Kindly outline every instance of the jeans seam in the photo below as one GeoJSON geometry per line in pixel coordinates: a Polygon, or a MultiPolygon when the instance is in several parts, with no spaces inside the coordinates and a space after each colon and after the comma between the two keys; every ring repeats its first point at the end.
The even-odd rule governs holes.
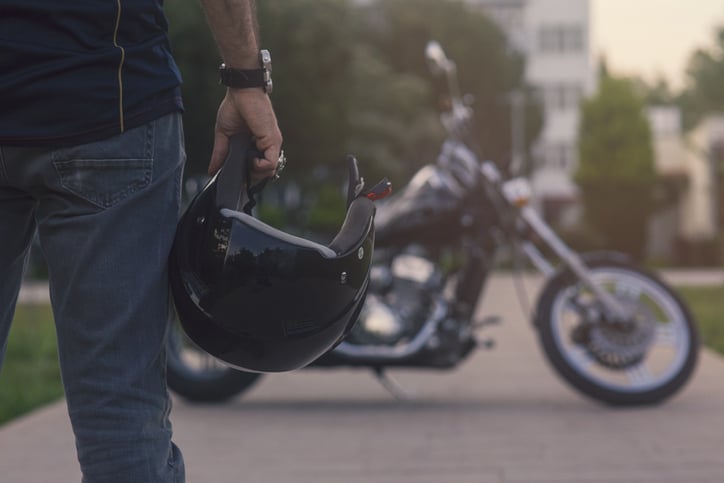
{"type": "Polygon", "coordinates": [[[155,121],[148,124],[146,139],[146,150],[145,148],[146,157],[151,160],[151,164],[152,168],[150,172],[151,176],[150,182],[152,183],[154,180],[154,174],[155,156],[154,143],[156,122],[157,124],[158,120],[155,121]]]}
{"type": "Polygon", "coordinates": [[[2,146],[0,146],[0,178],[4,179],[7,182],[9,182],[9,177],[5,163],[4,152],[4,150],[2,146]]]}

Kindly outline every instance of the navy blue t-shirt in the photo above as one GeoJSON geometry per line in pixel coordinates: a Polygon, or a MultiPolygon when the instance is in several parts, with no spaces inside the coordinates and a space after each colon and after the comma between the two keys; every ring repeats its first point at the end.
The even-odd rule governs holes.
{"type": "Polygon", "coordinates": [[[180,90],[181,76],[171,54],[167,32],[168,27],[161,0],[0,0],[0,144],[27,145],[69,145],[93,141],[112,136],[155,119],[165,114],[182,109],[180,90]]]}

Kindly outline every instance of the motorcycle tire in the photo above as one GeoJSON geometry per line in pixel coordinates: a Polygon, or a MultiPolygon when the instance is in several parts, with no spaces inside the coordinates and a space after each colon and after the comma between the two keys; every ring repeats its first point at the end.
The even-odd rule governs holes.
{"type": "Polygon", "coordinates": [[[178,324],[174,324],[169,337],[169,342],[167,346],[167,383],[170,390],[188,401],[202,403],[222,403],[247,391],[258,381],[262,374],[246,372],[234,369],[218,361],[191,342],[185,335],[178,324]]]}
{"type": "Polygon", "coordinates": [[[551,365],[566,382],[585,395],[606,404],[617,406],[640,406],[657,404],[672,396],[688,382],[695,368],[699,352],[699,339],[694,320],[685,304],[669,286],[652,273],[635,265],[629,258],[613,253],[583,256],[594,281],[607,290],[633,314],[630,327],[596,321],[595,297],[570,270],[564,270],[549,280],[539,298],[535,320],[541,344],[551,365]],[[585,319],[576,325],[566,326],[571,317],[585,319]]]}

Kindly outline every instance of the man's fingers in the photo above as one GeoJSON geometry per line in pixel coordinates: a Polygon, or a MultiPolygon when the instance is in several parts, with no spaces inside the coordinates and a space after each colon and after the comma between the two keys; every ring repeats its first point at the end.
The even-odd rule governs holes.
{"type": "Polygon", "coordinates": [[[279,150],[274,148],[269,148],[263,151],[264,157],[262,158],[255,158],[252,168],[253,173],[255,177],[265,177],[272,176],[275,174],[277,167],[279,155],[279,150]]]}
{"type": "MultiPolygon", "coordinates": [[[[256,181],[264,178],[273,176],[277,171],[280,147],[270,147],[263,150],[264,158],[255,158],[251,166],[251,176],[256,181]]],[[[229,137],[221,132],[215,132],[214,145],[208,170],[208,174],[212,176],[221,168],[229,152],[230,146],[230,141],[229,137]]]]}
{"type": "Polygon", "coordinates": [[[254,165],[254,170],[258,172],[264,172],[271,171],[273,172],[276,168],[276,163],[269,160],[265,158],[256,158],[254,165]]]}

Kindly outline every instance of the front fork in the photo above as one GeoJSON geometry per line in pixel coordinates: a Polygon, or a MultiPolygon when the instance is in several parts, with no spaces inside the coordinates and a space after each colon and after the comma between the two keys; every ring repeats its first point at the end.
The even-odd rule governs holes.
{"type": "MultiPolygon", "coordinates": [[[[533,208],[526,206],[519,211],[520,216],[526,223],[573,272],[582,282],[585,286],[589,288],[601,302],[608,313],[618,320],[626,320],[630,315],[627,309],[613,296],[597,284],[591,277],[588,268],[580,257],[563,242],[533,208]]],[[[532,263],[548,278],[555,272],[555,268],[545,258],[531,241],[523,241],[522,248],[532,263]]]]}

